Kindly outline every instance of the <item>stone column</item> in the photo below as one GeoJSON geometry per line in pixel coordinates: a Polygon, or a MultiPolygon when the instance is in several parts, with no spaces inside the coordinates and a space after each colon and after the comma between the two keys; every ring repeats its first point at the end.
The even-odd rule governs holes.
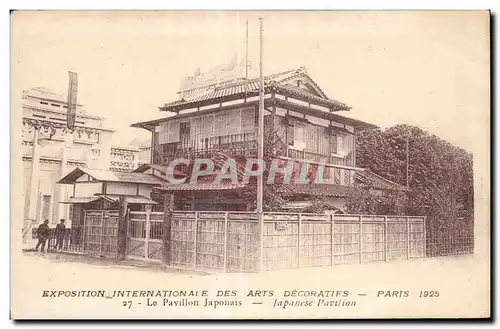
{"type": "Polygon", "coordinates": [[[34,131],[33,138],[33,144],[32,157],[31,168],[29,198],[29,207],[28,216],[24,223],[24,227],[23,242],[27,242],[31,229],[36,223],[36,217],[39,189],[40,158],[39,131],[38,127],[33,127],[34,131]]]}

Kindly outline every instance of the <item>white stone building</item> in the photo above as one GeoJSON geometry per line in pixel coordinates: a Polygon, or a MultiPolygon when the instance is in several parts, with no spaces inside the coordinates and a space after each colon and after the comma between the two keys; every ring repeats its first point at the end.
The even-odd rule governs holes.
{"type": "Polygon", "coordinates": [[[69,206],[60,202],[67,199],[71,194],[70,188],[64,185],[56,184],[58,180],[77,167],[96,169],[109,169],[115,171],[130,171],[138,167],[137,156],[139,149],[133,146],[112,146],[112,140],[113,130],[106,128],[103,123],[104,118],[87,114],[82,105],[77,105],[77,114],[74,132],[67,131],[66,124],[67,107],[65,97],[54,93],[44,88],[32,88],[23,92],[22,107],[22,156],[24,184],[23,188],[24,198],[24,224],[25,232],[45,219],[49,219],[51,227],[59,222],[59,218],[68,218],[69,206]]]}

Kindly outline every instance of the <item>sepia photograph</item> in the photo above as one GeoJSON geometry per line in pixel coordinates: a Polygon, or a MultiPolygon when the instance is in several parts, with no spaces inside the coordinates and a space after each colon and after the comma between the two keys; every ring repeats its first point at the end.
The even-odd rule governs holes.
{"type": "Polygon", "coordinates": [[[11,319],[375,319],[490,318],[490,11],[43,11],[15,10],[10,13],[11,129],[11,319]]]}

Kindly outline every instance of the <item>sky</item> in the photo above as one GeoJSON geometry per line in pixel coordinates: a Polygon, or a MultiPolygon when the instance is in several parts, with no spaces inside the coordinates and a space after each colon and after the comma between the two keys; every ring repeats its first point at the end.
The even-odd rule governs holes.
{"type": "Polygon", "coordinates": [[[229,11],[225,12],[15,12],[11,17],[11,81],[12,97],[20,98],[23,88],[42,86],[66,94],[69,70],[77,72],[79,80],[78,102],[84,105],[87,113],[107,118],[106,126],[115,129],[114,144],[126,144],[135,138],[149,138],[150,132],[128,126],[134,123],[167,116],[158,107],[177,98],[180,81],[194,72],[198,66],[203,73],[216,65],[229,63],[236,52],[243,57],[245,41],[245,21],[249,22],[249,59],[257,70],[259,57],[259,16],[264,18],[264,75],[305,66],[310,75],[330,98],[346,103],[352,107],[349,116],[378,125],[383,128],[399,124],[416,125],[473,153],[481,139],[475,138],[479,131],[489,130],[489,60],[489,21],[487,12],[322,12],[318,11],[260,12],[229,11]]]}

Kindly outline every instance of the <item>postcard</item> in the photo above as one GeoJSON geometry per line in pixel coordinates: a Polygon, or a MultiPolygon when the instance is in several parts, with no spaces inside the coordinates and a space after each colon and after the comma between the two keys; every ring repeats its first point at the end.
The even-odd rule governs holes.
{"type": "Polygon", "coordinates": [[[409,319],[490,317],[490,12],[484,11],[27,11],[11,11],[11,183],[11,319],[409,319]]]}

